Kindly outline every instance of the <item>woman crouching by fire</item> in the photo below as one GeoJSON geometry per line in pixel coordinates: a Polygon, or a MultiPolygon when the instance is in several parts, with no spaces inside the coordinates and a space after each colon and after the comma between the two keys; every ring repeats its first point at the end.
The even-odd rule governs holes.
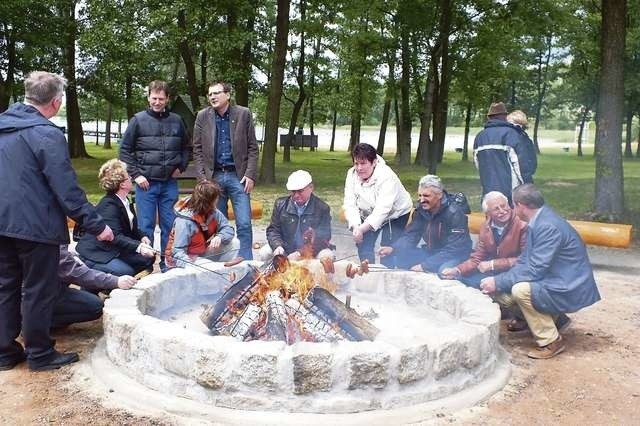
{"type": "Polygon", "coordinates": [[[240,242],[235,236],[235,229],[230,225],[228,220],[216,207],[220,192],[219,186],[211,181],[205,180],[198,183],[190,197],[178,201],[175,206],[176,217],[169,238],[165,253],[166,262],[169,267],[183,267],[187,264],[193,263],[199,256],[214,261],[223,262],[232,260],[237,256],[240,246],[240,242]]]}

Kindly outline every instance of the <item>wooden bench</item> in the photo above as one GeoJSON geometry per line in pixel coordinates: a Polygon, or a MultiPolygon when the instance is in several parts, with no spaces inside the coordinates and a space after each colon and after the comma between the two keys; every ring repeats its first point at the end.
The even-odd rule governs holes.
{"type": "MultiPolygon", "coordinates": [[[[632,240],[632,225],[585,221],[569,220],[569,222],[576,230],[585,244],[619,248],[629,248],[632,240]]],[[[479,233],[481,227],[485,220],[485,214],[480,212],[473,212],[468,215],[468,226],[471,233],[479,233]]],[[[342,208],[339,217],[341,222],[346,222],[346,217],[342,208]]]]}

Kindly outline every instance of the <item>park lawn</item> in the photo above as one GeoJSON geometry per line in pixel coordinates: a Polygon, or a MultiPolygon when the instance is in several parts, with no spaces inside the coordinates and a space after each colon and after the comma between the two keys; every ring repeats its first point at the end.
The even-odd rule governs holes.
{"type": "MultiPolygon", "coordinates": [[[[568,219],[589,220],[594,191],[595,161],[592,154],[592,146],[586,146],[584,157],[579,157],[573,152],[565,152],[560,148],[546,148],[538,158],[538,169],[534,178],[536,183],[542,190],[547,203],[568,219]]],[[[287,193],[284,186],[289,173],[298,169],[308,170],[313,176],[317,195],[324,199],[331,207],[334,218],[338,219],[342,200],[345,174],[351,163],[350,155],[343,151],[302,151],[293,150],[290,163],[282,163],[282,152],[276,153],[276,184],[257,184],[251,198],[263,202],[263,216],[256,224],[266,224],[269,220],[274,199],[287,193]]],[[[461,154],[447,150],[442,164],[438,165],[438,173],[449,192],[465,192],[473,211],[480,211],[480,198],[481,190],[478,175],[472,161],[461,161],[461,154]]],[[[101,164],[117,155],[117,145],[109,151],[93,144],[87,144],[87,150],[94,158],[72,160],[80,183],[87,193],[90,201],[96,204],[103,194],[97,183],[97,173],[101,164]]],[[[633,224],[636,229],[640,224],[640,160],[629,159],[624,161],[626,215],[623,222],[633,224]]],[[[400,169],[396,166],[393,158],[389,155],[386,160],[398,174],[406,188],[412,195],[416,193],[418,180],[427,172],[423,167],[411,166],[400,169]]]]}

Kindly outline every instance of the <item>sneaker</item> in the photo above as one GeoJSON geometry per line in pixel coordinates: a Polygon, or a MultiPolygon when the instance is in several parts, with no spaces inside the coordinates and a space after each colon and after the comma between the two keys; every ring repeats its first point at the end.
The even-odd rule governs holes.
{"type": "Polygon", "coordinates": [[[560,334],[557,339],[551,343],[545,346],[535,348],[528,353],[527,356],[534,359],[548,359],[553,357],[564,351],[566,347],[565,346],[563,339],[560,334]]]}
{"type": "Polygon", "coordinates": [[[562,313],[554,320],[555,324],[558,331],[561,332],[567,329],[571,322],[571,318],[566,315],[562,313]]]}

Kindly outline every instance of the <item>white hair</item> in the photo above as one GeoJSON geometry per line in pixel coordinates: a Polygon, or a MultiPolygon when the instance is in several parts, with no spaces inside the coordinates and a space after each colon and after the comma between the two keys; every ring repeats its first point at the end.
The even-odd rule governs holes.
{"type": "Polygon", "coordinates": [[[501,199],[508,202],[508,198],[502,193],[498,191],[492,191],[484,195],[482,202],[482,208],[483,212],[487,213],[488,209],[488,201],[494,199],[501,199]]]}
{"type": "Polygon", "coordinates": [[[423,189],[429,187],[435,188],[438,192],[443,193],[443,187],[441,179],[435,175],[424,175],[420,180],[418,186],[419,189],[423,189]]]}

